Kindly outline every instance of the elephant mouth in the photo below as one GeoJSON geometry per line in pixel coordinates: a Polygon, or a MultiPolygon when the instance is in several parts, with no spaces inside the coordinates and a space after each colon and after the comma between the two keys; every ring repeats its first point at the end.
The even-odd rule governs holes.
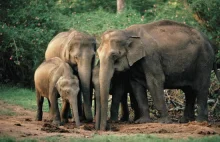
{"type": "Polygon", "coordinates": [[[74,72],[74,74],[77,74],[78,76],[78,68],[76,64],[72,64],[70,65],[74,72]]]}

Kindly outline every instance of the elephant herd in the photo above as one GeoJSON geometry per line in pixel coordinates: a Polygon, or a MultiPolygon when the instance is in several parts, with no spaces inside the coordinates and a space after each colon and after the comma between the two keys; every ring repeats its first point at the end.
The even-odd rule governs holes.
{"type": "Polygon", "coordinates": [[[96,53],[96,39],[87,33],[71,30],[59,33],[49,43],[45,53],[45,61],[36,69],[34,77],[37,99],[37,115],[36,120],[42,120],[42,106],[45,96],[48,100],[50,113],[50,118],[56,126],[68,122],[69,111],[71,110],[76,122],[76,126],[80,126],[80,119],[83,115],[87,122],[95,121],[95,128],[98,130],[107,130],[108,97],[112,94],[111,116],[109,120],[118,121],[118,114],[119,104],[121,101],[124,114],[121,120],[128,121],[127,98],[127,94],[130,93],[131,105],[135,113],[135,123],[143,123],[152,122],[149,113],[148,99],[146,93],[147,89],[153,99],[154,104],[160,115],[159,122],[166,123],[170,123],[171,119],[169,115],[165,100],[164,89],[181,89],[185,95],[185,107],[183,115],[180,122],[185,123],[191,121],[208,121],[208,115],[207,103],[211,72],[213,69],[219,81],[220,80],[217,70],[215,59],[215,49],[207,37],[197,30],[184,24],[168,20],[163,20],[145,24],[136,24],[122,30],[110,30],[103,33],[99,47],[96,53]],[[92,99],[93,89],[95,93],[95,118],[93,118],[92,109],[92,99]],[[62,109],[59,114],[58,100],[61,96],[62,104],[62,109]],[[196,117],[194,111],[195,103],[197,103],[198,111],[196,117]],[[95,66],[95,55],[97,52],[99,60],[95,66]]]}

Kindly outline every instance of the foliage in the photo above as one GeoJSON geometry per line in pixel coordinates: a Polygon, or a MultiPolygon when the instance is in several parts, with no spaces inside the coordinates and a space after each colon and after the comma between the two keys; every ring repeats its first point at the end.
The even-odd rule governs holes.
{"type": "Polygon", "coordinates": [[[42,0],[9,0],[1,2],[0,7],[1,16],[0,19],[0,50],[1,48],[0,57],[0,78],[1,82],[6,83],[12,82],[13,83],[26,86],[33,86],[33,76],[35,70],[44,59],[44,53],[49,42],[57,33],[73,28],[81,31],[85,31],[97,37],[98,42],[101,33],[109,29],[121,29],[129,26],[135,24],[147,23],[163,19],[168,19],[182,22],[201,30],[210,36],[208,37],[219,39],[217,35],[219,35],[219,26],[212,26],[219,24],[218,9],[219,2],[216,0],[207,1],[201,0],[192,1],[188,0],[190,7],[182,1],[178,0],[126,0],[126,10],[120,14],[116,14],[116,1],[108,0],[104,1],[96,0],[89,1],[85,0],[50,0],[46,1],[42,0]],[[196,21],[191,10],[191,8],[200,15],[209,20],[207,30],[196,21]],[[203,3],[209,3],[210,7],[208,10],[203,3]]]}
{"type": "MultiPolygon", "coordinates": [[[[214,41],[214,43],[218,46],[220,46],[220,14],[219,16],[220,10],[220,1],[218,0],[188,0],[190,6],[195,13],[195,15],[194,15],[197,20],[201,25],[206,27],[206,33],[209,37],[210,39],[214,41]]],[[[220,54],[218,51],[218,57],[217,55],[218,61],[219,63],[220,61],[220,54]]]]}

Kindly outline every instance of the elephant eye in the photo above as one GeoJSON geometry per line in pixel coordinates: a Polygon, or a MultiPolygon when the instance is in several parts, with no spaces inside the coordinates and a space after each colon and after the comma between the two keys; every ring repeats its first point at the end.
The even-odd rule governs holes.
{"type": "Polygon", "coordinates": [[[75,54],[74,59],[77,60],[78,58],[77,54],[76,56],[75,54]]]}
{"type": "Polygon", "coordinates": [[[113,60],[117,60],[118,58],[118,54],[114,53],[111,55],[113,60]]]}

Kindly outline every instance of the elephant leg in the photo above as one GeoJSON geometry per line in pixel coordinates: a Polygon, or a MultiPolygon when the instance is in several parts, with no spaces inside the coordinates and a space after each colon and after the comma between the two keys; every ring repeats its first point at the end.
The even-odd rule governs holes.
{"type": "Polygon", "coordinates": [[[96,109],[95,113],[96,111],[95,116],[95,129],[98,130],[100,129],[101,113],[101,109],[100,98],[100,91],[96,92],[95,93],[96,97],[95,98],[96,104],[95,102],[95,107],[96,108],[95,111],[96,109]]]}
{"type": "Polygon", "coordinates": [[[122,80],[118,80],[117,82],[117,78],[122,79],[117,75],[115,75],[112,80],[112,87],[110,91],[110,94],[112,94],[112,99],[111,110],[110,108],[111,112],[111,115],[110,120],[113,121],[118,121],[118,117],[119,107],[120,102],[122,99],[125,92],[124,89],[124,84],[120,81],[122,80]]]}
{"type": "Polygon", "coordinates": [[[147,82],[149,90],[149,91],[151,95],[156,108],[161,116],[161,118],[157,120],[159,121],[157,122],[164,123],[170,123],[172,122],[170,116],[169,118],[168,110],[166,104],[164,93],[163,89],[162,84],[159,80],[154,78],[150,79],[150,77],[149,76],[147,82]]]}
{"type": "Polygon", "coordinates": [[[122,116],[120,119],[120,121],[125,122],[123,121],[128,121],[129,119],[129,113],[127,99],[127,93],[124,93],[124,94],[121,100],[121,106],[122,110],[121,108],[122,116]]]}
{"type": "Polygon", "coordinates": [[[79,93],[77,97],[78,101],[78,109],[79,117],[81,121],[86,119],[85,118],[85,117],[83,109],[82,100],[82,96],[80,90],[79,93]]]}
{"type": "Polygon", "coordinates": [[[52,121],[53,119],[52,115],[51,114],[51,110],[52,112],[51,108],[51,104],[49,99],[47,99],[48,103],[49,111],[49,120],[52,121]]]}
{"type": "Polygon", "coordinates": [[[110,121],[117,122],[118,120],[118,115],[120,100],[118,99],[118,95],[117,97],[114,93],[114,95],[112,95],[112,101],[110,111],[111,115],[110,116],[110,121]]]}
{"type": "Polygon", "coordinates": [[[130,99],[131,107],[134,111],[134,121],[135,121],[140,118],[140,113],[138,108],[138,104],[134,96],[131,92],[131,90],[129,94],[130,94],[130,99]]]}
{"type": "Polygon", "coordinates": [[[36,91],[37,97],[37,113],[36,120],[38,121],[42,121],[43,111],[42,110],[44,99],[45,98],[41,96],[39,92],[40,91],[36,91]]]}
{"type": "Polygon", "coordinates": [[[71,108],[67,109],[69,110],[68,113],[68,118],[71,118],[69,119],[73,118],[73,114],[71,112],[71,108]]]}
{"type": "Polygon", "coordinates": [[[68,121],[69,114],[70,110],[70,103],[65,100],[62,100],[62,104],[61,117],[61,122],[63,123],[67,123],[68,121]]]}
{"type": "Polygon", "coordinates": [[[205,88],[197,91],[197,96],[196,94],[197,98],[198,112],[198,114],[196,120],[197,121],[199,122],[208,121],[208,109],[207,105],[208,95],[208,87],[206,90],[205,88]]]}
{"type": "Polygon", "coordinates": [[[131,80],[131,84],[132,92],[134,95],[135,99],[136,99],[138,104],[138,108],[140,111],[140,115],[139,119],[136,120],[135,123],[144,123],[151,122],[150,116],[149,113],[149,109],[147,96],[145,87],[141,85],[136,81],[135,80],[131,80]]]}
{"type": "Polygon", "coordinates": [[[54,89],[52,91],[48,91],[52,93],[49,93],[49,100],[51,105],[51,109],[50,111],[53,121],[52,123],[56,125],[60,125],[61,123],[59,110],[58,103],[58,99],[57,92],[56,94],[54,89]]]}
{"type": "Polygon", "coordinates": [[[95,116],[95,129],[98,130],[100,129],[101,113],[101,109],[100,94],[100,86],[99,81],[96,80],[98,80],[97,73],[97,71],[94,76],[92,77],[94,77],[92,89],[93,87],[95,92],[94,91],[95,103],[94,101],[95,108],[94,106],[95,110],[94,112],[95,116]]]}
{"type": "Polygon", "coordinates": [[[194,86],[195,86],[194,90],[195,90],[196,97],[198,109],[196,110],[198,111],[197,114],[196,121],[200,122],[207,121],[208,121],[208,105],[207,105],[209,89],[210,85],[210,81],[212,65],[211,63],[210,66],[202,66],[200,70],[197,74],[197,79],[194,86]]]}
{"type": "Polygon", "coordinates": [[[190,88],[185,88],[187,89],[182,89],[185,94],[186,101],[185,105],[184,114],[182,118],[180,119],[180,123],[186,123],[190,121],[194,121],[195,119],[195,111],[194,113],[195,106],[196,96],[192,89],[190,88]]]}

